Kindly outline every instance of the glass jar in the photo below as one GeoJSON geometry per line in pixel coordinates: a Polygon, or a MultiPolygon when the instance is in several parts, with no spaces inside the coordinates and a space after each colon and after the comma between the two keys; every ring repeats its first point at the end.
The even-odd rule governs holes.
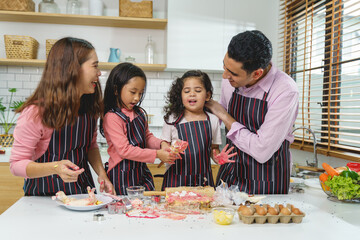
{"type": "Polygon", "coordinates": [[[53,1],[55,0],[41,0],[43,1],[39,3],[39,12],[50,13],[59,13],[59,10],[57,4],[53,1]]]}
{"type": "Polygon", "coordinates": [[[77,0],[68,0],[67,3],[67,8],[66,13],[69,14],[75,14],[79,15],[80,13],[81,1],[77,0]]]}
{"type": "Polygon", "coordinates": [[[154,64],[154,46],[153,44],[151,35],[148,36],[148,41],[145,47],[145,63],[148,64],[154,64]]]}

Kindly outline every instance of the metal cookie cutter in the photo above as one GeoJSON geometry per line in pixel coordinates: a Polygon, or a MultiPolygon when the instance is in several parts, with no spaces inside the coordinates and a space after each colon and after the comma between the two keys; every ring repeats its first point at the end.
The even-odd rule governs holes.
{"type": "Polygon", "coordinates": [[[95,221],[100,221],[98,222],[105,220],[104,214],[94,214],[93,219],[95,221]]]}

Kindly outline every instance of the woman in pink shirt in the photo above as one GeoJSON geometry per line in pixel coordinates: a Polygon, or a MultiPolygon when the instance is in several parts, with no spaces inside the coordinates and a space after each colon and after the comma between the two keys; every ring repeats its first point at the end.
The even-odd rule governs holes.
{"type": "Polygon", "coordinates": [[[145,163],[154,163],[156,157],[166,163],[173,163],[178,156],[170,153],[169,143],[155,137],[148,129],[147,116],[146,112],[140,106],[145,94],[146,84],[146,77],[143,71],[138,67],[130,63],[122,63],[115,67],[111,72],[107,81],[104,96],[104,117],[100,124],[100,130],[107,140],[108,146],[108,152],[110,156],[107,169],[108,176],[115,188],[117,194],[123,195],[127,194],[126,188],[130,186],[144,186],[146,190],[154,190],[154,184],[152,174],[145,163]]]}
{"type": "Polygon", "coordinates": [[[227,131],[227,143],[236,147],[238,155],[235,163],[224,164],[220,168],[217,179],[217,185],[221,184],[221,179],[229,185],[237,185],[240,190],[253,194],[281,194],[288,193],[291,167],[291,155],[289,147],[293,140],[292,130],[298,111],[298,92],[296,84],[288,75],[278,69],[271,63],[272,51],[271,43],[261,31],[254,30],[240,33],[232,38],[223,61],[224,69],[220,104],[210,100],[206,106],[224,122],[227,131]]]}
{"type": "Polygon", "coordinates": [[[85,40],[67,37],[57,41],[52,48],[46,62],[42,77],[35,91],[27,100],[19,111],[21,113],[14,131],[14,142],[10,159],[10,170],[14,175],[25,177],[24,190],[25,195],[33,195],[44,196],[53,195],[60,190],[68,194],[76,194],[87,193],[87,186],[95,187],[88,162],[97,174],[100,185],[100,192],[104,190],[111,193],[114,189],[105,172],[96,142],[97,130],[96,122],[101,112],[101,90],[98,81],[101,73],[98,67],[98,59],[94,47],[85,40]]]}

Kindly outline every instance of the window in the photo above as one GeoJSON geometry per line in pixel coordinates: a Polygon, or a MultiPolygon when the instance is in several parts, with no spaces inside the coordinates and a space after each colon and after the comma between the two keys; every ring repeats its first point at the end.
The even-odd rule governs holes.
{"type": "MultiPolygon", "coordinates": [[[[318,144],[318,153],[350,160],[359,160],[360,152],[360,0],[280,0],[279,60],[278,65],[295,80],[299,88],[300,97],[299,102],[299,114],[294,127],[304,126],[312,129],[315,133],[318,144]]],[[[313,142],[311,134],[304,130],[297,130],[295,134],[296,140],[292,146],[297,148],[311,151],[313,142]]]]}

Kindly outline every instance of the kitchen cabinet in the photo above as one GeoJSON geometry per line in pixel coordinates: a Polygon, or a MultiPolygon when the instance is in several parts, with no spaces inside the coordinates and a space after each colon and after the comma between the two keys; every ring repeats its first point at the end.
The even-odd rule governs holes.
{"type": "Polygon", "coordinates": [[[165,47],[165,32],[167,24],[167,19],[141,18],[116,17],[106,16],[73,15],[41,13],[35,12],[22,12],[0,11],[0,19],[3,23],[0,32],[3,36],[4,34],[15,35],[24,35],[31,36],[38,40],[40,45],[38,59],[31,60],[5,59],[5,45],[0,46],[3,53],[0,59],[0,65],[13,65],[32,66],[36,67],[45,65],[45,60],[41,60],[41,58],[45,59],[45,39],[58,39],[69,35],[89,40],[95,46],[100,62],[100,68],[107,70],[111,69],[118,64],[106,62],[108,57],[110,47],[119,47],[122,51],[121,62],[130,55],[136,58],[137,65],[147,71],[163,71],[166,67],[165,61],[163,56],[165,47]],[[157,56],[156,63],[165,62],[160,64],[142,64],[144,61],[144,50],[147,34],[151,34],[157,45],[157,56]]]}
{"type": "Polygon", "coordinates": [[[168,8],[167,54],[167,65],[168,69],[198,69],[222,71],[223,63],[223,59],[230,41],[233,36],[243,31],[256,29],[262,31],[270,40],[273,44],[274,51],[274,60],[276,57],[279,0],[259,0],[255,1],[241,0],[184,0],[180,1],[168,1],[168,8]]]}
{"type": "Polygon", "coordinates": [[[9,167],[9,163],[5,162],[0,162],[0,215],[8,208],[12,205],[23,196],[24,196],[24,193],[22,188],[24,183],[24,178],[20,177],[13,176],[10,171],[9,167]]]}

